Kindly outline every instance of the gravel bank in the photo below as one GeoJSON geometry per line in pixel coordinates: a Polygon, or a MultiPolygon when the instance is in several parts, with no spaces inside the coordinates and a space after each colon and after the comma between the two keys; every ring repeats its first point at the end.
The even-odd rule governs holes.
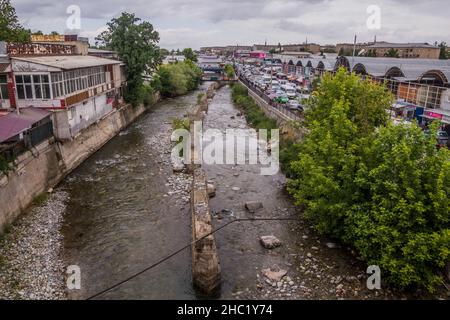
{"type": "Polygon", "coordinates": [[[68,197],[67,193],[63,191],[57,191],[49,196],[43,205],[35,206],[19,218],[0,239],[0,299],[47,300],[61,300],[66,298],[65,285],[65,266],[63,262],[62,252],[63,248],[60,230],[63,220],[63,216],[65,209],[65,203],[68,197]]]}

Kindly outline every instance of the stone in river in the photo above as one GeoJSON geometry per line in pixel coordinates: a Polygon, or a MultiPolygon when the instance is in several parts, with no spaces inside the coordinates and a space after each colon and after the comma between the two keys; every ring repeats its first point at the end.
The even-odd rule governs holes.
{"type": "Polygon", "coordinates": [[[214,184],[208,183],[207,186],[207,191],[210,198],[215,197],[216,195],[216,188],[214,184]]]}
{"type": "Polygon", "coordinates": [[[337,247],[338,246],[334,243],[330,242],[329,241],[326,245],[328,248],[333,249],[337,247]]]}
{"type": "Polygon", "coordinates": [[[242,190],[238,187],[232,187],[232,190],[235,191],[239,191],[242,190]]]}
{"type": "Polygon", "coordinates": [[[255,201],[250,201],[245,203],[245,207],[250,213],[254,213],[258,210],[263,208],[263,204],[261,202],[255,201]]]}
{"type": "Polygon", "coordinates": [[[261,270],[262,274],[268,279],[275,283],[280,282],[283,277],[287,274],[287,271],[279,268],[277,265],[275,265],[270,268],[261,270]]]}
{"type": "Polygon", "coordinates": [[[278,247],[282,244],[280,240],[274,236],[272,235],[268,236],[264,236],[260,237],[260,241],[263,247],[267,249],[273,249],[278,247]]]}

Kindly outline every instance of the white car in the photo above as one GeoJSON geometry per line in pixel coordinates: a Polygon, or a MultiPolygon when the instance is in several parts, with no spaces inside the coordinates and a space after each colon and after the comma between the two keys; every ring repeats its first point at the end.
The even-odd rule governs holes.
{"type": "Polygon", "coordinates": [[[283,85],[282,88],[283,91],[285,92],[289,99],[293,99],[297,98],[297,95],[296,88],[293,87],[289,85],[283,85]]]}

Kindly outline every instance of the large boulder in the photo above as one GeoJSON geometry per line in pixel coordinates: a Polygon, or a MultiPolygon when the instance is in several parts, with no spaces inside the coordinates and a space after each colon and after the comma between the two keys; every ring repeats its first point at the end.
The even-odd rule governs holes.
{"type": "Polygon", "coordinates": [[[264,236],[260,237],[260,242],[263,247],[267,249],[273,249],[278,247],[282,244],[280,240],[274,236],[272,235],[268,236],[264,236]]]}
{"type": "Polygon", "coordinates": [[[245,207],[250,213],[254,213],[259,210],[263,208],[263,204],[261,202],[255,201],[250,201],[245,203],[245,207]]]}

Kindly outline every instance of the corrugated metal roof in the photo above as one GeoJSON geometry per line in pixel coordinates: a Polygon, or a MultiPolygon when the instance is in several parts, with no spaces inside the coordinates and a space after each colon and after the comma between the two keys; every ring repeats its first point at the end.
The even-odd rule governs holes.
{"type": "Polygon", "coordinates": [[[450,60],[426,59],[416,59],[394,58],[390,58],[360,57],[345,57],[349,63],[352,72],[358,64],[363,65],[367,73],[374,76],[384,76],[389,69],[396,67],[400,69],[406,78],[418,80],[422,75],[429,71],[434,70],[442,72],[450,82],[450,60]]]}
{"type": "Polygon", "coordinates": [[[20,115],[15,112],[11,112],[7,114],[0,117],[0,143],[9,139],[23,132],[32,127],[33,124],[49,116],[50,116],[51,112],[39,108],[33,107],[28,107],[26,108],[20,108],[20,115]]]}
{"type": "Polygon", "coordinates": [[[92,56],[84,56],[79,55],[75,56],[44,56],[22,57],[15,57],[11,59],[16,60],[22,61],[44,65],[65,70],[92,67],[98,66],[118,64],[123,63],[120,61],[103,58],[92,56]]]}

